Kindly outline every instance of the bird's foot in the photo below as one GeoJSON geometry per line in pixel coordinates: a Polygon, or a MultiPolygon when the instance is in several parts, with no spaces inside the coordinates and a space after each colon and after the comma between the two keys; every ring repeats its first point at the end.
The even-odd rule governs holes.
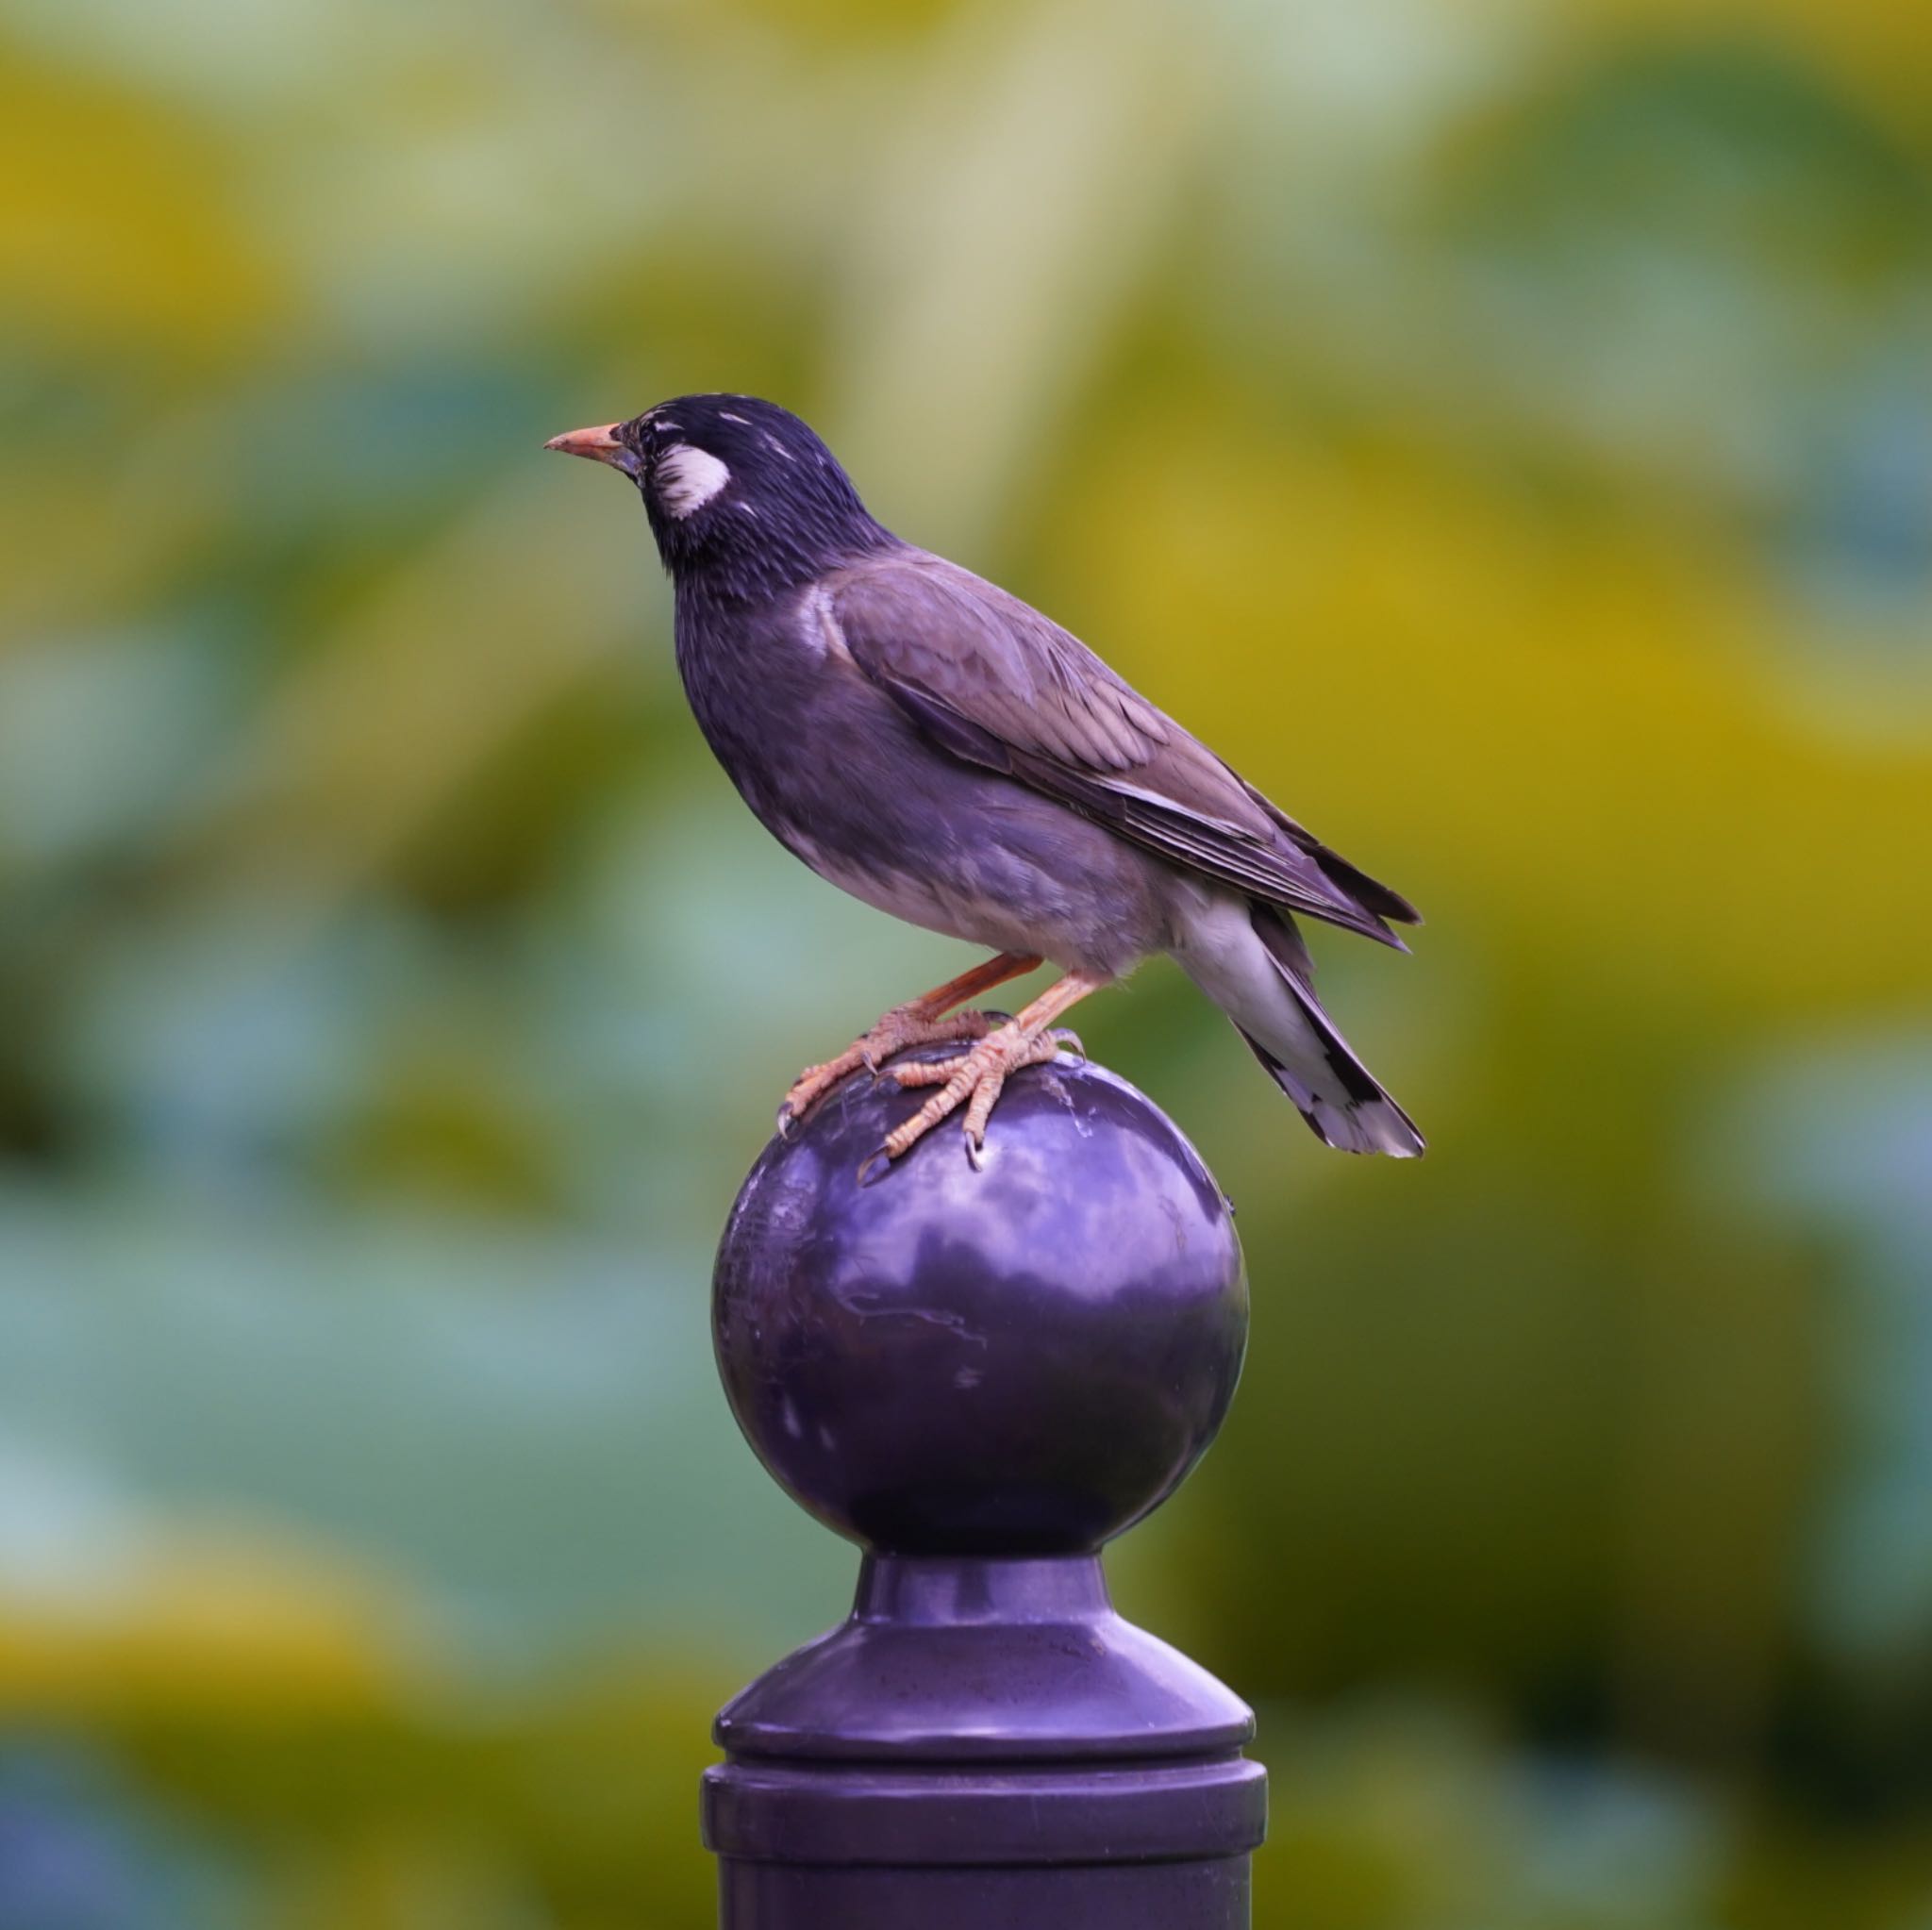
{"type": "Polygon", "coordinates": [[[993,1017],[973,1008],[941,1015],[917,1001],[890,1010],[869,1031],[835,1057],[806,1069],[792,1085],[777,1112],[777,1128],[781,1136],[805,1117],[824,1094],[841,1080],[861,1068],[877,1074],[891,1055],[921,1044],[984,1040],[992,1028],[993,1017]]]}
{"type": "Polygon", "coordinates": [[[891,1075],[901,1087],[936,1086],[940,1088],[913,1116],[887,1136],[880,1149],[887,1162],[899,1158],[929,1130],[964,1105],[963,1130],[970,1160],[979,1165],[988,1122],[1008,1075],[1024,1067],[1051,1061],[1063,1046],[1085,1056],[1078,1037],[1069,1029],[1027,1028],[1015,1020],[988,1034],[966,1054],[952,1059],[910,1061],[891,1068],[891,1075]]]}

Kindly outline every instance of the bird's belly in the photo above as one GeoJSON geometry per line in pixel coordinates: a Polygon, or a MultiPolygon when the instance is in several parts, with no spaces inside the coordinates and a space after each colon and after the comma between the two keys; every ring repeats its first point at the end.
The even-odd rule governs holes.
{"type": "Polygon", "coordinates": [[[874,907],[911,923],[991,949],[1035,954],[1064,967],[1116,976],[1165,943],[1164,867],[1060,807],[990,774],[954,772],[939,794],[872,793],[864,817],[808,823],[759,811],[777,837],[820,875],[874,907]]]}
{"type": "Polygon", "coordinates": [[[780,834],[782,840],[817,873],[867,905],[909,923],[994,949],[1037,950],[1038,920],[1027,916],[1028,907],[1001,901],[963,879],[946,875],[948,867],[916,870],[852,860],[795,830],[780,834]]]}

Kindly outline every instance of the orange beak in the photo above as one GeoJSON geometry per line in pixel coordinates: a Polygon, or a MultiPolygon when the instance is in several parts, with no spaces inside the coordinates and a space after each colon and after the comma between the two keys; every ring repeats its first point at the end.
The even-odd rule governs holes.
{"type": "Polygon", "coordinates": [[[616,431],[621,424],[610,424],[574,430],[551,439],[543,446],[548,449],[600,461],[635,474],[636,458],[618,438],[616,431]]]}

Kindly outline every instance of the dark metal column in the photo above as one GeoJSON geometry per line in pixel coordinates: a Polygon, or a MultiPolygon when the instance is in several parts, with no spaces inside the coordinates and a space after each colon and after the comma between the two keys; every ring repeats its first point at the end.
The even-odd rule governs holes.
{"type": "Polygon", "coordinates": [[[955,1132],[941,1130],[891,1173],[859,1186],[859,1165],[919,1096],[849,1080],[792,1139],[768,1147],[740,1194],[718,1258],[715,1308],[718,1360],[734,1413],[764,1464],[803,1506],[867,1549],[852,1618],[776,1665],[724,1707],[715,1732],[727,1758],[704,1779],[704,1838],[721,1858],[721,1920],[726,1930],[1224,1930],[1248,1923],[1248,1859],[1265,1826],[1265,1772],[1242,1755],[1251,1712],[1211,1675],[1112,1611],[1096,1550],[1171,1494],[1212,1439],[1234,1390],[1246,1332],[1246,1282],[1227,1205],[1179,1131],[1140,1093],[1102,1069],[1065,1061],[1019,1075],[994,1114],[985,1171],[973,1171],[955,1132]]]}

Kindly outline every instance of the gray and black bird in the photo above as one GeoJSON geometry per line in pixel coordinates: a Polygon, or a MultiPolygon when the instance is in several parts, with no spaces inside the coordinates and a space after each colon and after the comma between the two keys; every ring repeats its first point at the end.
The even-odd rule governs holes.
{"type": "Polygon", "coordinates": [[[980,966],[890,1012],[846,1051],[800,1075],[780,1109],[780,1123],[800,1117],[839,1079],[916,1043],[958,1041],[958,1057],[894,1065],[899,1083],[938,1088],[881,1150],[893,1158],[961,1107],[969,1153],[976,1157],[1004,1079],[1056,1054],[1060,1015],[1153,954],[1167,953],[1224,1013],[1323,1141],[1343,1151],[1415,1156],[1424,1142],[1409,1118],[1358,1060],[1319,1003],[1296,913],[1405,949],[1390,924],[1420,923],[1409,902],[1338,856],[1128,684],[1073,635],[1002,589],[883,528],[818,435],[785,408],[746,395],[699,393],[662,403],[627,421],[570,432],[546,446],[607,463],[635,480],[675,595],[675,658],[699,727],[760,823],[812,870],[879,910],[993,951],[980,966]],[[960,1007],[1045,959],[1065,974],[1009,1021],[960,1007]]]}

